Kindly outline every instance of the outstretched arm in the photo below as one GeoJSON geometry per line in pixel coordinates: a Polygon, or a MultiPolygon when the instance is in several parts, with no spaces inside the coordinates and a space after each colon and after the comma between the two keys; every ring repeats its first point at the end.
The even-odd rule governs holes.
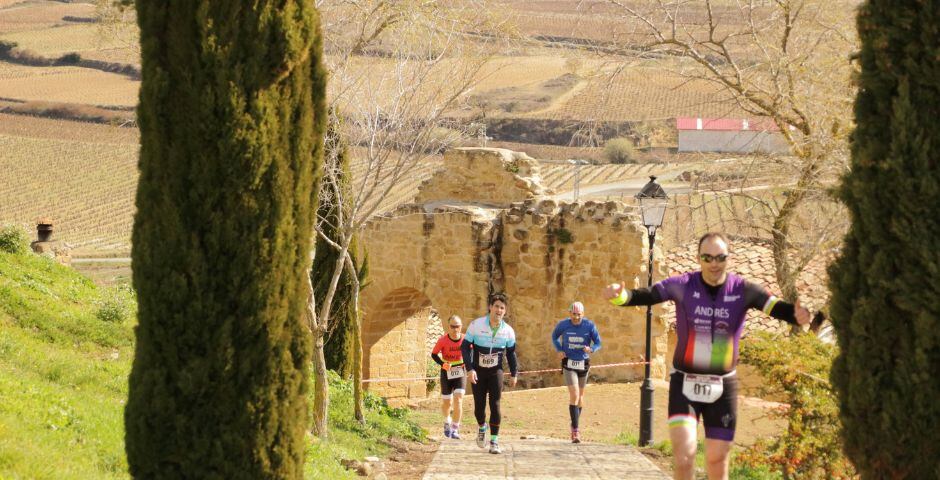
{"type": "Polygon", "coordinates": [[[772,317],[786,322],[791,324],[802,325],[809,324],[811,315],[809,311],[805,308],[801,306],[798,299],[795,304],[787,302],[769,293],[766,289],[761,286],[751,282],[745,282],[745,297],[748,307],[759,309],[772,317]]]}
{"type": "Polygon", "coordinates": [[[623,283],[614,283],[607,286],[604,291],[604,297],[617,306],[633,306],[654,305],[662,302],[666,300],[655,287],[650,287],[631,290],[624,287],[623,283]]]}

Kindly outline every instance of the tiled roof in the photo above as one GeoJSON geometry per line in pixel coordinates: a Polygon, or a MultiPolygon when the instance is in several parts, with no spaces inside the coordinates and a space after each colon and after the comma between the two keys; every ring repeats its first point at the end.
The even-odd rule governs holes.
{"type": "MultiPolygon", "coordinates": [[[[748,280],[761,284],[774,294],[781,295],[780,288],[776,281],[773,257],[769,244],[735,238],[732,242],[732,262],[730,270],[748,280]]],[[[825,306],[829,299],[827,267],[833,255],[818,255],[801,273],[797,285],[801,303],[813,312],[825,306]]],[[[667,251],[665,264],[670,276],[699,269],[697,258],[697,241],[667,251]]],[[[745,334],[760,330],[787,334],[790,329],[790,325],[772,318],[757,310],[748,311],[745,334]]],[[[673,328],[675,324],[675,306],[669,302],[664,305],[667,323],[673,328]]]]}

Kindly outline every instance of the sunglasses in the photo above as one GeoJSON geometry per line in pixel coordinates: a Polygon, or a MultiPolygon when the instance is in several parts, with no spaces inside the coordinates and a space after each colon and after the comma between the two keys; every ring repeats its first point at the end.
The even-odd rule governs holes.
{"type": "Polygon", "coordinates": [[[710,263],[717,262],[722,263],[726,261],[729,255],[725,254],[712,255],[708,254],[702,254],[699,256],[702,261],[706,263],[710,263]]]}
{"type": "Polygon", "coordinates": [[[452,329],[458,329],[462,327],[462,325],[450,325],[448,326],[452,329]]]}

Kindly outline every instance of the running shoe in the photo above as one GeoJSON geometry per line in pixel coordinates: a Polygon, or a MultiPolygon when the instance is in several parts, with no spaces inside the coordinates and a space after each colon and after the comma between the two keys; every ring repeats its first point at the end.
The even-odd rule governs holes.
{"type": "Polygon", "coordinates": [[[501,449],[499,446],[498,442],[494,441],[491,441],[490,444],[489,453],[494,454],[499,454],[501,453],[501,449]]]}
{"type": "Polygon", "coordinates": [[[459,440],[461,438],[459,434],[459,427],[453,426],[452,424],[450,434],[450,438],[459,440]]]}
{"type": "Polygon", "coordinates": [[[476,440],[477,446],[480,448],[485,448],[486,443],[485,440],[487,429],[486,424],[480,428],[476,440]]]}
{"type": "Polygon", "coordinates": [[[576,444],[581,443],[580,432],[576,429],[572,429],[571,434],[571,441],[576,444]]]}
{"type": "Polygon", "coordinates": [[[443,434],[444,438],[450,438],[451,436],[451,431],[452,431],[450,422],[444,422],[443,429],[443,434]]]}

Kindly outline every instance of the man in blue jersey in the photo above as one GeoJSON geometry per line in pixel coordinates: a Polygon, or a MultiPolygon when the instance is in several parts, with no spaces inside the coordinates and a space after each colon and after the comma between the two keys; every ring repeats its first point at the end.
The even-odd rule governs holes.
{"type": "Polygon", "coordinates": [[[489,452],[493,454],[501,454],[498,439],[501,418],[500,405],[504,372],[502,364],[504,356],[509,364],[511,375],[510,387],[514,387],[517,382],[518,369],[516,353],[516,340],[513,328],[502,319],[507,311],[508,300],[505,295],[497,293],[490,296],[488,301],[489,315],[475,319],[468,327],[462,346],[462,353],[472,387],[474,399],[474,413],[479,426],[476,445],[481,448],[485,448],[487,427],[485,414],[488,396],[490,411],[490,433],[489,452]]]}
{"type": "Polygon", "coordinates": [[[569,392],[569,411],[571,422],[571,442],[580,444],[579,419],[583,406],[583,397],[585,392],[590,364],[590,354],[597,351],[601,348],[601,339],[595,324],[584,316],[584,305],[580,302],[573,302],[569,309],[570,317],[559,322],[552,332],[551,339],[561,361],[562,372],[569,392]]]}
{"type": "Polygon", "coordinates": [[[616,306],[646,306],[668,301],[675,302],[677,342],[670,378],[668,415],[670,435],[675,463],[674,479],[693,480],[697,425],[700,417],[705,429],[705,455],[707,475],[710,480],[727,480],[729,455],[736,428],[738,382],[735,369],[738,359],[738,345],[742,335],[747,311],[752,308],[761,310],[772,317],[794,324],[805,325],[810,322],[810,313],[797,302],[793,304],[778,299],[761,286],[728,272],[730,256],[728,240],[723,234],[711,232],[700,238],[698,250],[700,270],[668,278],[657,283],[653,287],[628,290],[621,284],[609,284],[603,294],[616,306]]]}

